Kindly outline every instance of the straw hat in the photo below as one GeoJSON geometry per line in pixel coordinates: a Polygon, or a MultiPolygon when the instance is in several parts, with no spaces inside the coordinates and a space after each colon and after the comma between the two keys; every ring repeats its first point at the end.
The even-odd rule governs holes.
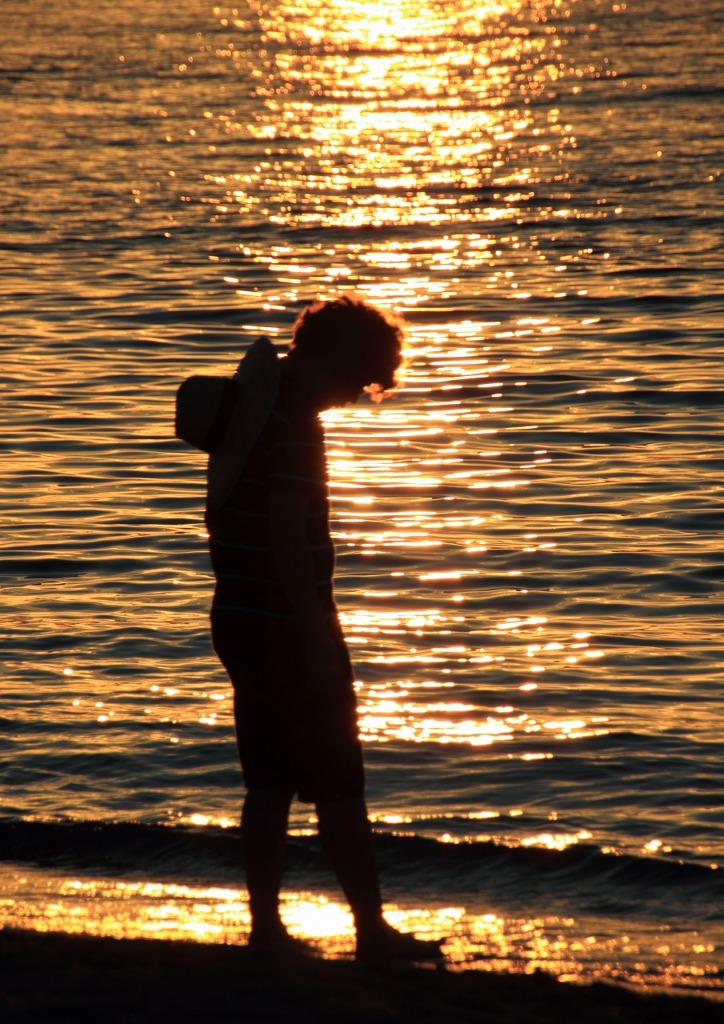
{"type": "Polygon", "coordinates": [[[270,414],[277,394],[279,381],[279,361],[276,349],[267,337],[262,337],[249,348],[232,378],[196,375],[183,382],[177,391],[175,429],[176,436],[193,446],[209,453],[208,473],[208,507],[218,508],[228,499],[239,477],[248,456],[270,414]]]}

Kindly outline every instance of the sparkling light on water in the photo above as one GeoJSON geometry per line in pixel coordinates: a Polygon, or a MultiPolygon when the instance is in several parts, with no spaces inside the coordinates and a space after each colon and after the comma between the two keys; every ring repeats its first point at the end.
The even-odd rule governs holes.
{"type": "Polygon", "coordinates": [[[190,372],[229,372],[249,340],[263,331],[283,348],[301,303],[352,288],[408,316],[409,365],[398,395],[377,409],[366,401],[326,416],[340,610],[355,661],[375,820],[453,842],[487,836],[512,846],[564,850],[577,843],[641,857],[721,863],[721,824],[710,801],[721,788],[721,465],[720,128],[711,99],[722,83],[713,10],[668,0],[658,21],[634,5],[555,0],[444,0],[433,5],[316,0],[213,7],[213,3],[87,3],[74,17],[61,5],[11,5],[4,14],[6,89],[0,96],[7,141],[0,151],[4,191],[2,384],[3,668],[4,815],[225,824],[236,820],[241,790],[232,730],[231,691],[209,645],[207,614],[212,585],[203,529],[203,461],[173,440],[173,391],[190,372]]]}
{"type": "MultiPolygon", "coordinates": [[[[386,919],[397,928],[427,938],[444,938],[447,968],[526,973],[543,970],[570,982],[621,978],[651,987],[706,988],[717,976],[714,948],[695,934],[664,929],[637,932],[635,939],[624,932],[613,935],[600,931],[600,922],[553,916],[516,917],[469,910],[460,905],[402,906],[392,904],[385,910],[386,919]]],[[[57,879],[28,870],[14,873],[12,880],[13,899],[0,898],[0,927],[6,923],[39,931],[77,933],[118,938],[149,938],[243,945],[249,936],[250,924],[246,893],[233,888],[84,877],[57,879]]],[[[350,958],[354,951],[353,919],[345,907],[328,897],[311,891],[282,893],[281,916],[291,934],[310,941],[324,958],[350,958]]],[[[2,890],[8,891],[7,878],[2,879],[2,890]]]]}

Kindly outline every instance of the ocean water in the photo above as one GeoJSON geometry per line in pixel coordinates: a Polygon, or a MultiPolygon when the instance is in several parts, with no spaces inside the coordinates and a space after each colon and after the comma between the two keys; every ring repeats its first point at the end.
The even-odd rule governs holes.
{"type": "MultiPolygon", "coordinates": [[[[704,0],[386,0],[277,0],[214,6],[211,0],[4,1],[0,83],[1,321],[2,688],[0,692],[0,921],[6,925],[237,941],[248,929],[235,828],[242,792],[233,739],[230,687],[210,648],[207,616],[212,586],[203,530],[203,460],[173,438],[174,389],[191,372],[231,372],[248,342],[263,331],[284,348],[294,316],[311,299],[353,289],[407,317],[410,360],[402,389],[379,408],[363,402],[325,416],[338,562],[337,599],[356,665],[369,794],[391,912],[406,926],[452,936],[453,962],[465,968],[552,969],[562,977],[605,977],[721,993],[724,844],[722,705],[724,558],[722,554],[722,75],[719,48],[724,6],[704,0]]],[[[290,922],[343,954],[350,926],[317,853],[308,807],[296,808],[286,904],[290,922]]]]}

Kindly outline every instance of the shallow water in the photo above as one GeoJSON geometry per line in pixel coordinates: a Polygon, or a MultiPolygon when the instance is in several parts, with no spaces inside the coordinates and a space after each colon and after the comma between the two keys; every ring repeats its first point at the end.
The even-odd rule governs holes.
{"type": "MultiPolygon", "coordinates": [[[[62,820],[78,830],[66,849],[84,849],[83,821],[118,839],[113,823],[136,822],[151,830],[159,823],[209,835],[236,820],[240,798],[227,683],[212,655],[206,628],[211,581],[203,531],[203,462],[172,437],[174,388],[192,372],[230,372],[247,342],[262,330],[284,346],[295,314],[308,299],[352,288],[407,315],[411,357],[403,389],[380,409],[363,403],[326,416],[338,560],[337,598],[356,662],[371,811],[382,831],[451,842],[491,840],[517,866],[506,890],[488,881],[485,845],[472,847],[484,868],[465,875],[470,900],[499,899],[513,914],[529,899],[519,879],[533,871],[536,898],[553,912],[628,914],[656,929],[678,923],[712,940],[722,867],[722,514],[721,73],[716,44],[724,14],[704,1],[624,4],[586,0],[360,4],[351,0],[297,0],[215,8],[209,1],[3,5],[6,42],[0,76],[3,276],[2,336],[3,684],[0,727],[3,823],[14,830],[6,859],[43,861],[42,846],[62,820]],[[537,862],[522,869],[516,859],[532,851],[567,858],[574,850],[587,867],[563,884],[537,862]],[[663,901],[655,880],[663,870],[677,879],[663,901]],[[620,888],[620,858],[632,858],[633,881],[620,888]],[[51,830],[41,842],[22,828],[39,819],[51,830]]],[[[443,894],[458,869],[416,847],[407,895],[443,894]]],[[[203,857],[187,866],[191,877],[216,871],[203,857]]]]}

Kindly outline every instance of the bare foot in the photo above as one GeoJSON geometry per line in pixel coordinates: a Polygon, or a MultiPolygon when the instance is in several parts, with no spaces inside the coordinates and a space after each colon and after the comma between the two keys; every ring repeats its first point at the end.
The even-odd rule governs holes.
{"type": "Polygon", "coordinates": [[[371,965],[382,966],[392,963],[441,961],[445,958],[441,948],[444,940],[426,940],[418,939],[410,933],[402,933],[397,931],[384,921],[380,926],[358,935],[357,942],[356,957],[358,961],[371,965]]]}
{"type": "Polygon", "coordinates": [[[282,924],[268,928],[252,927],[248,943],[249,951],[255,956],[272,958],[311,957],[318,955],[318,950],[311,944],[289,934],[282,924]]]}

